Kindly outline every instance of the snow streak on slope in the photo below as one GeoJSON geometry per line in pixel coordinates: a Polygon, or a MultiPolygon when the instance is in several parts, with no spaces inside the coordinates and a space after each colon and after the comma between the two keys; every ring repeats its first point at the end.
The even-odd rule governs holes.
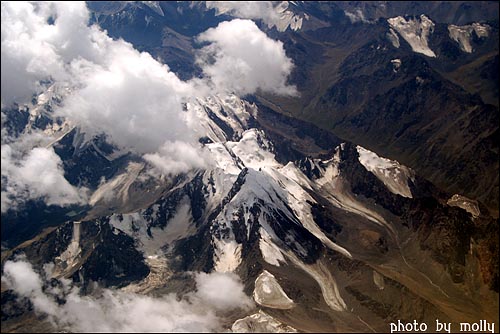
{"type": "Polygon", "coordinates": [[[340,294],[336,281],[333,276],[323,263],[319,260],[314,264],[308,265],[299,260],[295,255],[289,253],[287,254],[292,262],[311,276],[319,285],[321,289],[323,297],[330,308],[336,311],[343,311],[347,309],[347,306],[340,294]]]}
{"type": "Polygon", "coordinates": [[[124,202],[128,200],[129,189],[132,184],[137,178],[139,174],[144,167],[143,163],[130,162],[127,168],[126,172],[115,177],[111,180],[102,184],[92,195],[89,201],[89,205],[94,205],[100,201],[108,202],[115,199],[118,199],[124,202]]]}
{"type": "Polygon", "coordinates": [[[375,153],[365,149],[361,146],[357,146],[357,150],[359,154],[359,161],[367,170],[371,172],[381,181],[382,181],[391,192],[407,198],[412,198],[412,194],[408,183],[414,178],[414,172],[405,166],[399,164],[399,162],[380,157],[375,153]]]}
{"type": "MultiPolygon", "coordinates": [[[[261,237],[259,241],[259,247],[264,260],[268,263],[275,266],[280,266],[280,262],[287,263],[283,255],[281,250],[276,246],[272,240],[272,238],[269,233],[265,229],[261,227],[259,231],[261,237]]],[[[277,237],[274,238],[277,239],[277,237]]]]}
{"type": "Polygon", "coordinates": [[[419,19],[415,18],[406,20],[406,19],[400,16],[394,18],[390,18],[387,20],[391,27],[399,33],[409,44],[414,52],[423,54],[429,57],[436,57],[435,53],[429,48],[428,43],[429,35],[433,32],[435,24],[426,16],[422,14],[419,19]]]}
{"type": "Polygon", "coordinates": [[[164,16],[164,13],[162,9],[159,4],[159,1],[142,1],[140,2],[154,11],[161,16],[164,16]]]}
{"type": "Polygon", "coordinates": [[[234,235],[230,235],[229,237],[221,240],[217,238],[213,238],[215,255],[214,253],[214,267],[215,271],[220,272],[233,272],[240,264],[242,260],[241,256],[241,252],[242,246],[234,240],[234,235]]]}
{"type": "Polygon", "coordinates": [[[398,36],[396,32],[391,28],[390,28],[388,33],[386,35],[389,40],[395,48],[399,48],[400,46],[400,41],[398,36]]]}

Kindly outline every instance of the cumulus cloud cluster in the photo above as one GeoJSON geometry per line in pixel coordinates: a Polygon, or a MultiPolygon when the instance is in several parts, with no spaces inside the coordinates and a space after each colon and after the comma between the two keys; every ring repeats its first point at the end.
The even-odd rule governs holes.
{"type": "Polygon", "coordinates": [[[128,293],[119,290],[103,289],[99,298],[88,296],[81,296],[77,288],[68,281],[63,279],[60,287],[52,288],[45,283],[46,277],[50,275],[50,270],[46,270],[45,275],[36,273],[30,263],[23,260],[5,262],[2,284],[13,290],[20,296],[29,298],[33,304],[36,312],[47,314],[51,322],[59,329],[80,332],[193,332],[222,331],[222,321],[225,314],[236,309],[248,310],[254,306],[250,298],[243,293],[243,286],[236,274],[220,273],[214,273],[210,274],[202,273],[195,274],[196,291],[186,294],[180,299],[176,298],[175,293],[159,297],[153,297],[128,293]],[[61,305],[56,302],[55,296],[63,297],[67,302],[61,305]],[[220,287],[224,287],[224,293],[220,293],[220,287]]]}
{"type": "Polygon", "coordinates": [[[287,57],[282,42],[269,39],[265,33],[261,31],[253,21],[236,19],[228,22],[222,22],[215,28],[211,28],[199,35],[198,40],[202,42],[209,42],[210,44],[204,47],[198,60],[206,76],[210,78],[217,89],[230,89],[238,95],[255,93],[258,89],[283,95],[292,95],[297,93],[295,87],[287,84],[287,78],[293,67],[291,60],[287,57]]]}
{"type": "Polygon", "coordinates": [[[68,79],[68,75],[65,65],[71,60],[79,57],[94,58],[102,51],[97,48],[92,48],[92,37],[97,32],[97,28],[88,28],[86,24],[88,20],[88,13],[84,3],[78,2],[61,3],[57,2],[48,3],[44,2],[33,3],[23,2],[2,2],[1,7],[1,86],[2,106],[11,104],[13,102],[24,102],[30,99],[33,92],[40,90],[39,81],[44,79],[51,78],[59,80],[68,79]],[[55,24],[48,24],[51,18],[56,19],[55,24]]]}
{"type": "MultiPolygon", "coordinates": [[[[50,80],[61,94],[62,102],[54,108],[54,116],[67,119],[84,132],[88,138],[103,133],[117,146],[140,154],[163,174],[172,174],[206,166],[206,156],[197,140],[205,134],[196,115],[182,109],[182,103],[192,97],[230,91],[241,95],[254,93],[259,90],[282,94],[295,94],[295,87],[288,85],[286,80],[292,69],[292,63],[285,53],[282,43],[269,38],[250,20],[238,20],[223,23],[201,34],[197,40],[208,44],[199,51],[198,60],[206,76],[184,82],[164,64],[159,63],[150,54],[135,50],[131,44],[121,40],[113,40],[96,25],[88,26],[89,12],[84,2],[2,2],[1,61],[2,109],[15,102],[20,104],[30,101],[32,97],[45,89],[39,82],[50,80]]],[[[2,210],[15,195],[27,193],[19,190],[58,184],[58,192],[46,191],[34,191],[28,196],[46,199],[53,204],[78,203],[83,197],[68,186],[56,155],[48,148],[22,155],[11,152],[5,155],[6,162],[17,157],[17,160],[7,164],[13,168],[2,168],[2,178],[9,179],[13,187],[2,189],[2,210]],[[46,163],[38,167],[50,168],[51,182],[35,182],[29,178],[24,178],[24,183],[19,181],[20,172],[14,170],[21,165],[31,167],[32,157],[43,156],[46,163]]]]}
{"type": "Polygon", "coordinates": [[[56,115],[69,118],[86,132],[92,134],[104,132],[118,145],[135,149],[138,153],[152,152],[168,140],[188,140],[193,131],[186,126],[186,113],[182,112],[181,99],[194,93],[192,85],[181,81],[167,66],[159,63],[148,54],[139,52],[123,40],[113,40],[96,26],[87,26],[89,13],[84,2],[23,3],[10,2],[2,4],[2,104],[6,105],[12,101],[21,102],[31,97],[41,79],[52,79],[59,85],[70,87],[70,93],[65,97],[61,106],[56,109],[56,115]],[[25,90],[13,89],[19,86],[25,90]]]}
{"type": "Polygon", "coordinates": [[[32,132],[13,139],[2,131],[1,159],[1,176],[2,180],[1,203],[1,213],[5,212],[9,209],[17,209],[20,204],[27,200],[43,200],[49,205],[55,205],[64,206],[72,204],[86,204],[89,189],[73,187],[65,178],[61,159],[48,144],[54,139],[39,132],[32,132]]]}
{"type": "Polygon", "coordinates": [[[129,44],[122,41],[109,41],[104,45],[107,50],[106,55],[101,64],[92,63],[84,60],[77,60],[72,63],[72,74],[79,79],[80,88],[64,100],[62,108],[57,109],[56,115],[66,116],[88,132],[97,133],[104,132],[119,146],[132,149],[139,153],[155,152],[164,142],[182,141],[188,143],[195,142],[195,129],[188,127],[187,119],[190,115],[183,111],[181,105],[182,99],[194,93],[189,84],[182,81],[164,65],[160,64],[147,53],[139,53],[129,44]]]}
{"type": "Polygon", "coordinates": [[[83,204],[86,200],[86,194],[85,189],[78,189],[72,186],[64,177],[64,172],[62,168],[62,161],[52,148],[36,147],[23,157],[18,159],[15,156],[16,153],[10,145],[2,145],[1,150],[1,162],[2,166],[1,171],[3,187],[6,190],[1,192],[1,208],[3,213],[9,208],[16,208],[20,199],[42,199],[49,205],[55,204],[63,206],[78,203],[83,204]]]}

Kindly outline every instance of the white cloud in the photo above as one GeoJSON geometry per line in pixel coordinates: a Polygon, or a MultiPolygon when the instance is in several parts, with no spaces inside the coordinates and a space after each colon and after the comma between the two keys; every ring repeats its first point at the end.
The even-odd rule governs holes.
{"type": "Polygon", "coordinates": [[[226,310],[231,308],[235,305],[245,308],[250,308],[253,303],[243,292],[241,283],[237,275],[233,273],[227,273],[215,272],[208,274],[203,272],[196,275],[197,292],[196,293],[202,300],[213,307],[218,310],[226,310]],[[224,286],[223,290],[220,289],[224,286]]]}
{"type": "Polygon", "coordinates": [[[204,135],[197,126],[198,122],[186,111],[182,110],[181,101],[195,93],[194,84],[182,81],[164,65],[160,64],[147,53],[140,53],[124,40],[113,40],[96,26],[87,26],[89,14],[84,2],[50,2],[30,3],[2,2],[2,108],[14,102],[27,103],[33,93],[39,93],[41,88],[38,81],[48,79],[55,81],[56,86],[70,89],[56,89],[65,93],[60,106],[54,106],[54,115],[67,118],[85,132],[88,138],[95,134],[106,133],[112,142],[123,148],[129,149],[140,154],[153,154],[164,160],[172,160],[171,156],[161,156],[162,152],[171,153],[161,147],[175,143],[180,144],[174,151],[198,152],[194,160],[182,157],[181,161],[169,163],[175,170],[167,170],[167,164],[163,163],[162,170],[169,173],[182,171],[201,166],[198,138],[204,135]],[[53,24],[49,24],[49,18],[53,19],[53,24]]]}
{"type": "Polygon", "coordinates": [[[153,297],[123,292],[118,290],[102,289],[100,296],[80,296],[77,287],[72,287],[68,280],[63,280],[66,303],[60,306],[54,299],[54,294],[61,296],[63,291],[54,289],[42,290],[43,280],[33,269],[31,265],[23,260],[5,262],[2,283],[15,291],[21,296],[29,298],[33,302],[36,312],[47,314],[58,329],[80,332],[203,332],[223,331],[222,323],[225,315],[236,309],[249,310],[253,305],[251,299],[243,293],[243,286],[236,274],[223,274],[219,273],[207,274],[202,273],[194,275],[198,289],[177,300],[175,293],[159,297],[153,297]],[[217,296],[213,296],[216,290],[217,296]]]}
{"type": "Polygon", "coordinates": [[[1,2],[1,95],[2,107],[16,101],[24,102],[30,98],[32,93],[38,89],[37,82],[51,75],[56,75],[61,72],[59,56],[51,45],[38,37],[43,34],[47,34],[44,28],[46,24],[43,18],[36,13],[33,4],[20,2],[1,2]]]}
{"type": "Polygon", "coordinates": [[[6,261],[4,268],[4,272],[1,279],[2,285],[6,284],[9,286],[14,288],[19,295],[30,298],[36,309],[43,309],[49,314],[54,314],[57,308],[54,302],[49,297],[42,293],[42,289],[43,283],[39,275],[33,271],[31,264],[29,262],[21,261],[6,261]]]}
{"type": "Polygon", "coordinates": [[[287,78],[293,67],[291,60],[287,57],[282,42],[273,40],[260,30],[253,21],[236,19],[231,21],[222,22],[215,28],[211,28],[199,35],[198,40],[202,42],[209,42],[210,44],[202,48],[198,58],[198,62],[202,68],[205,75],[210,78],[216,89],[224,91],[229,90],[237,94],[242,95],[254,93],[259,89],[277,94],[288,95],[296,94],[296,87],[287,85],[287,78]]]}
{"type": "Polygon", "coordinates": [[[84,2],[24,3],[2,2],[2,105],[6,105],[13,101],[26,102],[37,89],[39,80],[51,78],[60,84],[69,86],[72,91],[55,114],[70,118],[87,132],[106,132],[117,144],[136,149],[139,153],[152,152],[167,140],[192,140],[193,129],[189,129],[186,124],[187,113],[182,111],[181,101],[184,97],[193,95],[193,88],[191,84],[180,80],[167,66],[159,63],[146,53],[140,53],[128,43],[121,40],[114,41],[96,26],[87,26],[89,13],[84,2]],[[50,17],[55,18],[54,25],[47,22],[50,17]]]}
{"type": "Polygon", "coordinates": [[[119,146],[130,148],[139,153],[156,152],[161,145],[167,141],[183,141],[194,146],[196,130],[187,126],[189,114],[182,110],[182,99],[194,93],[190,84],[182,81],[164,65],[160,64],[147,53],[140,53],[132,48],[131,44],[121,41],[109,41],[102,46],[108,51],[101,65],[82,60],[72,62],[71,75],[80,79],[80,87],[65,99],[61,108],[56,110],[57,115],[68,117],[88,133],[105,132],[119,146]]]}
{"type": "Polygon", "coordinates": [[[86,202],[86,188],[78,189],[72,186],[64,177],[64,171],[62,167],[62,161],[52,148],[37,147],[32,149],[26,154],[22,155],[17,151],[12,149],[13,145],[5,144],[1,146],[1,172],[2,180],[1,203],[1,211],[4,212],[11,208],[16,208],[17,205],[28,199],[43,199],[49,206],[54,204],[64,206],[71,204],[82,204],[86,202]]]}
{"type": "Polygon", "coordinates": [[[213,8],[217,10],[219,14],[227,13],[243,19],[262,19],[267,25],[272,26],[279,22],[280,18],[279,13],[275,9],[271,1],[206,1],[207,8],[213,8]]]}
{"type": "MultiPolygon", "coordinates": [[[[197,139],[205,134],[196,115],[182,109],[182,103],[193,96],[200,96],[228,90],[241,94],[250,94],[259,90],[288,95],[297,93],[295,87],[286,83],[293,66],[280,41],[271,40],[252,21],[239,19],[224,23],[199,35],[199,41],[210,43],[201,49],[198,61],[207,77],[183,82],[167,66],[158,62],[147,53],[136,51],[132,45],[122,40],[113,40],[97,26],[88,26],[89,13],[84,2],[38,2],[32,3],[2,2],[2,108],[14,102],[23,103],[31,100],[32,94],[41,92],[40,80],[51,79],[55,84],[55,91],[61,92],[62,104],[53,107],[55,116],[66,118],[89,136],[104,133],[117,145],[140,154],[163,174],[175,174],[194,168],[204,168],[207,157],[197,139]]],[[[27,198],[43,198],[50,204],[80,203],[84,197],[64,179],[60,161],[51,149],[16,152],[18,146],[10,145],[10,151],[4,155],[7,167],[2,166],[2,177],[7,179],[9,188],[2,192],[2,204],[14,205],[27,198]],[[47,169],[38,171],[46,178],[37,181],[27,170],[34,167],[47,169]],[[42,157],[38,166],[33,159],[42,157]],[[25,196],[19,200],[14,196],[25,196]]],[[[250,13],[256,4],[248,4],[250,13]]]]}
{"type": "Polygon", "coordinates": [[[158,150],[158,152],[146,154],[143,157],[165,175],[178,173],[189,169],[190,167],[201,168],[205,167],[206,162],[209,158],[205,153],[193,148],[193,146],[180,141],[176,141],[172,142],[165,142],[158,150]]]}
{"type": "Polygon", "coordinates": [[[41,90],[38,83],[42,79],[70,80],[66,67],[71,61],[80,57],[94,61],[102,57],[104,50],[98,47],[95,39],[102,39],[103,35],[96,27],[87,27],[89,13],[84,2],[1,2],[1,17],[2,21],[1,30],[1,86],[2,106],[7,106],[14,102],[23,103],[30,100],[32,94],[41,90]],[[48,18],[55,18],[54,24],[48,24],[48,18]]]}

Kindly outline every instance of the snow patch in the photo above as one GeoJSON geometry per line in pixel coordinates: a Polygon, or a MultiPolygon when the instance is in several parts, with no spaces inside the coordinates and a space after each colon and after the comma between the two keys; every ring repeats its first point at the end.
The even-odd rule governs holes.
{"type": "Polygon", "coordinates": [[[266,138],[263,131],[252,128],[254,129],[247,130],[242,134],[242,138],[237,142],[227,142],[226,144],[229,149],[242,160],[245,166],[250,168],[257,169],[264,167],[280,167],[281,165],[275,160],[275,156],[272,152],[272,145],[266,138]]]}
{"type": "Polygon", "coordinates": [[[384,276],[381,275],[381,274],[374,270],[373,273],[373,279],[374,283],[379,290],[383,290],[385,287],[384,276]]]}
{"type": "Polygon", "coordinates": [[[406,19],[401,16],[387,19],[389,25],[401,35],[409,44],[414,52],[423,54],[429,57],[436,57],[435,53],[429,48],[428,43],[429,35],[433,32],[435,24],[426,16],[422,14],[420,18],[406,19]]]}
{"type": "Polygon", "coordinates": [[[475,218],[479,217],[481,212],[480,211],[478,203],[476,200],[472,200],[464,196],[458,194],[454,194],[447,202],[447,205],[452,206],[458,207],[463,209],[469,213],[475,218]]]}
{"type": "Polygon", "coordinates": [[[303,17],[294,13],[293,11],[289,10],[289,1],[283,1],[275,3],[266,1],[258,2],[259,1],[242,3],[234,1],[206,1],[206,8],[214,8],[216,11],[216,15],[221,15],[225,14],[244,19],[261,19],[267,26],[270,29],[274,27],[281,32],[286,31],[289,26],[291,30],[296,31],[301,29],[303,24],[304,19],[309,19],[309,16],[305,15],[303,17]]]}
{"type": "MultiPolygon", "coordinates": [[[[115,214],[110,217],[110,224],[115,228],[130,236],[135,240],[137,248],[144,253],[146,258],[150,257],[153,258],[158,255],[163,256],[165,245],[172,245],[175,241],[192,235],[196,229],[193,222],[190,203],[188,198],[184,197],[180,202],[173,217],[169,220],[164,228],[158,227],[149,227],[148,223],[141,212],[119,215],[115,214]]],[[[153,209],[153,217],[159,215],[157,211],[153,209]]]]}
{"type": "Polygon", "coordinates": [[[366,23],[373,23],[369,20],[367,20],[363,12],[360,8],[355,8],[352,13],[346,10],[344,10],[344,14],[348,17],[352,24],[353,23],[359,22],[366,23]]]}
{"type": "Polygon", "coordinates": [[[274,275],[265,270],[256,278],[255,284],[255,288],[253,294],[254,299],[259,305],[272,308],[279,309],[288,309],[293,308],[294,304],[293,300],[288,297],[282,288],[279,284],[274,275]]]}
{"type": "Polygon", "coordinates": [[[280,170],[281,174],[288,178],[288,179],[292,180],[303,188],[310,190],[312,190],[312,188],[309,182],[309,179],[304,174],[293,162],[290,162],[282,168],[280,170]]]}
{"type": "Polygon", "coordinates": [[[488,37],[491,29],[492,28],[488,25],[487,24],[473,23],[472,26],[476,34],[479,38],[488,37]]]}
{"type": "Polygon", "coordinates": [[[209,151],[213,161],[215,163],[215,167],[223,171],[227,174],[232,175],[237,175],[241,172],[241,168],[238,166],[238,162],[231,154],[225,144],[221,143],[212,143],[207,145],[206,145],[209,151]]]}
{"type": "Polygon", "coordinates": [[[176,214],[168,221],[166,227],[162,230],[155,230],[151,229],[153,237],[163,240],[167,244],[171,244],[175,241],[184,238],[193,234],[196,230],[193,221],[190,202],[187,195],[180,203],[176,210],[176,214]]]}
{"type": "Polygon", "coordinates": [[[450,38],[459,44],[461,50],[468,53],[472,53],[474,51],[471,44],[472,35],[474,31],[479,38],[488,37],[490,28],[488,25],[482,25],[478,23],[474,23],[471,25],[466,25],[462,26],[450,25],[448,26],[449,36],[450,38]]]}
{"type": "Polygon", "coordinates": [[[292,253],[288,252],[287,255],[293,263],[311,276],[319,285],[326,303],[332,310],[339,311],[344,311],[347,309],[347,305],[341,296],[334,277],[320,259],[316,263],[309,265],[305,264],[292,253]]]}
{"type": "Polygon", "coordinates": [[[402,64],[402,63],[401,59],[392,59],[391,62],[393,66],[393,72],[396,73],[398,72],[402,64]]]}
{"type": "Polygon", "coordinates": [[[248,316],[244,318],[236,320],[232,326],[231,330],[235,333],[295,333],[298,331],[294,328],[284,324],[267,314],[260,309],[259,312],[248,316]]]}
{"type": "Polygon", "coordinates": [[[414,179],[414,174],[412,170],[396,161],[380,157],[376,154],[360,146],[356,146],[359,156],[359,161],[365,168],[376,176],[379,180],[383,182],[392,193],[408,198],[412,198],[412,194],[409,185],[409,180],[414,179]]]}
{"type": "Polygon", "coordinates": [[[55,278],[64,275],[69,270],[78,265],[82,251],[80,247],[81,222],[77,221],[73,221],[73,231],[72,238],[70,243],[65,251],[55,258],[55,265],[54,270],[52,274],[55,278]]]}

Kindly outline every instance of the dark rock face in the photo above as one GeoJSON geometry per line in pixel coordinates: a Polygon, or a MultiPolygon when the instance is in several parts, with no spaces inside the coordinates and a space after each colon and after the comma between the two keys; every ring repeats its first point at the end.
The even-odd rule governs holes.
{"type": "Polygon", "coordinates": [[[403,219],[412,229],[418,235],[421,248],[431,250],[432,255],[435,260],[443,265],[450,274],[455,283],[463,282],[464,274],[465,257],[470,250],[470,242],[474,229],[474,225],[464,210],[460,210],[441,205],[433,198],[424,198],[411,206],[404,216],[403,219]]]}
{"type": "Polygon", "coordinates": [[[499,252],[499,220],[485,218],[480,220],[476,223],[477,229],[474,230],[473,238],[478,241],[477,249],[481,270],[481,274],[484,281],[489,287],[492,290],[498,293],[500,292],[499,281],[499,258],[497,255],[499,252]]]}
{"type": "Polygon", "coordinates": [[[44,202],[40,201],[29,201],[20,206],[20,210],[10,210],[2,214],[1,235],[2,243],[8,247],[13,247],[21,243],[34,237],[43,231],[46,227],[56,227],[64,223],[70,218],[77,220],[83,218],[85,211],[85,207],[75,205],[62,208],[58,206],[47,206],[44,202]]]}
{"type": "Polygon", "coordinates": [[[90,252],[84,264],[72,276],[74,281],[79,281],[82,276],[85,284],[90,281],[94,281],[105,287],[121,287],[140,280],[146,277],[149,273],[149,268],[144,262],[143,256],[135,247],[134,240],[125,234],[112,228],[107,222],[98,220],[94,222],[83,222],[83,230],[81,236],[81,240],[91,241],[85,243],[82,251],[83,253],[90,252]]]}
{"type": "Polygon", "coordinates": [[[98,136],[89,142],[82,144],[78,142],[78,137],[83,135],[77,129],[74,129],[61,140],[54,145],[54,151],[60,156],[62,161],[66,179],[72,184],[76,186],[84,186],[95,190],[103,177],[107,180],[113,177],[119,171],[123,170],[131,159],[131,155],[125,154],[115,159],[111,160],[105,155],[111,155],[116,148],[107,143],[105,136],[98,136]],[[92,164],[87,163],[92,160],[92,164]]]}
{"type": "MultiPolygon", "coordinates": [[[[106,220],[81,222],[80,243],[81,252],[77,264],[70,271],[65,271],[65,275],[72,278],[74,282],[80,282],[85,290],[90,281],[94,281],[106,287],[120,287],[142,279],[149,274],[149,269],[145,263],[143,256],[135,247],[133,239],[121,232],[113,229],[106,220]]],[[[54,262],[55,258],[59,256],[68,248],[73,236],[73,222],[67,222],[45,235],[40,236],[18,247],[7,260],[12,258],[19,254],[24,254],[29,261],[34,265],[36,269],[40,269],[45,263],[54,262]]]]}
{"type": "Polygon", "coordinates": [[[10,109],[2,110],[3,113],[5,113],[6,117],[2,117],[2,128],[6,129],[6,134],[10,137],[15,137],[19,135],[24,129],[29,119],[29,111],[18,108],[15,106],[10,109]]]}
{"type": "Polygon", "coordinates": [[[20,299],[12,290],[7,290],[1,294],[1,318],[2,322],[10,319],[22,316],[24,314],[33,310],[33,306],[29,299],[25,297],[20,299]]]}
{"type": "Polygon", "coordinates": [[[209,226],[208,224],[201,227],[198,233],[194,236],[183,239],[177,242],[172,262],[172,266],[179,271],[188,271],[192,270],[197,271],[209,272],[214,268],[213,255],[213,249],[211,246],[211,236],[209,226]]]}
{"type": "Polygon", "coordinates": [[[401,57],[402,65],[398,73],[393,73],[389,59],[384,60],[385,66],[367,62],[362,65],[380,69],[368,75],[357,75],[353,77],[348,73],[363,73],[361,68],[349,69],[355,61],[365,57],[370,48],[365,48],[356,56],[352,55],[346,59],[342,66],[345,78],[340,80],[327,91],[320,100],[319,108],[331,117],[329,123],[332,129],[340,135],[387,156],[392,157],[412,167],[417,171],[448,191],[456,193],[463,191],[469,196],[485,201],[491,209],[498,201],[498,170],[496,142],[498,130],[498,109],[484,103],[476,97],[467,93],[460,87],[452,84],[438,74],[419,56],[401,57]]]}

